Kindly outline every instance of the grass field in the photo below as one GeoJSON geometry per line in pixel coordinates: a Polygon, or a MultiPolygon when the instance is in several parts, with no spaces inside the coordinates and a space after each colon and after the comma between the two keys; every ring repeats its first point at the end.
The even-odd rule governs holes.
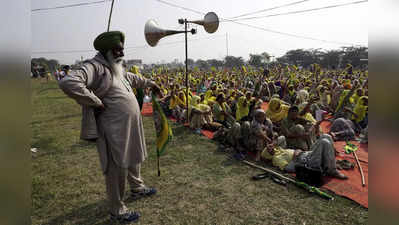
{"type": "MultiPolygon", "coordinates": [[[[186,128],[172,122],[174,138],[167,148],[167,154],[161,158],[161,177],[157,177],[156,162],[156,154],[154,146],[155,136],[152,118],[147,117],[143,119],[149,158],[142,164],[142,175],[146,184],[157,188],[159,192],[156,196],[126,203],[132,210],[139,211],[142,215],[138,224],[170,225],[195,224],[307,224],[311,225],[322,224],[366,224],[368,220],[368,210],[347,199],[336,196],[334,201],[329,202],[292,185],[285,187],[277,184],[268,179],[254,182],[249,178],[261,172],[231,159],[229,155],[220,151],[217,144],[204,137],[196,135],[186,128]]],[[[61,92],[55,82],[48,83],[32,80],[32,120],[30,125],[32,132],[31,146],[38,148],[38,153],[32,153],[32,224],[70,225],[83,224],[111,224],[107,211],[104,178],[101,171],[97,151],[94,144],[79,140],[80,124],[80,106],[61,92]]]]}

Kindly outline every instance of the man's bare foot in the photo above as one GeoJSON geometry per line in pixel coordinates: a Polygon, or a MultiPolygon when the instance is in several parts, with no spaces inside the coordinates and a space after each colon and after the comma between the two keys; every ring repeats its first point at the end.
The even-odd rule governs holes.
{"type": "Polygon", "coordinates": [[[333,132],[328,133],[330,134],[334,142],[335,140],[336,142],[336,134],[333,132]]]}

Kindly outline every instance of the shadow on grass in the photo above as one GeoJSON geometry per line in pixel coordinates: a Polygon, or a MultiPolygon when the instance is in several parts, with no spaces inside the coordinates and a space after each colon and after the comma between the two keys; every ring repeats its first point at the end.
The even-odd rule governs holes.
{"type": "Polygon", "coordinates": [[[43,225],[54,225],[69,224],[73,224],[70,222],[74,222],[75,224],[88,225],[94,225],[92,224],[100,225],[119,224],[117,223],[112,223],[106,209],[104,207],[107,203],[105,199],[100,201],[83,206],[67,213],[59,216],[52,219],[43,225]],[[99,223],[95,222],[98,221],[99,223]]]}
{"type": "Polygon", "coordinates": [[[189,128],[184,126],[181,124],[172,124],[172,128],[173,136],[177,137],[180,136],[184,136],[189,135],[187,134],[191,131],[190,130],[189,128]]]}

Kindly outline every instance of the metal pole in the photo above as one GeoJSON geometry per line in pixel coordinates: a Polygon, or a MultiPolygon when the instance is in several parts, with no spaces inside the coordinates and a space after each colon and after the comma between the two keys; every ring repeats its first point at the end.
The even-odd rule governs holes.
{"type": "Polygon", "coordinates": [[[112,0],[111,9],[109,17],[108,24],[107,32],[109,32],[111,19],[112,15],[113,8],[114,2],[114,0],[112,0]]]}
{"type": "Polygon", "coordinates": [[[226,33],[226,56],[228,56],[228,33],[226,33]]]}
{"type": "Polygon", "coordinates": [[[188,77],[188,52],[187,35],[187,29],[188,23],[187,19],[184,20],[185,26],[185,63],[186,68],[185,72],[186,80],[186,103],[187,121],[189,124],[189,108],[188,95],[189,97],[188,91],[189,89],[188,84],[189,86],[188,77]]]}

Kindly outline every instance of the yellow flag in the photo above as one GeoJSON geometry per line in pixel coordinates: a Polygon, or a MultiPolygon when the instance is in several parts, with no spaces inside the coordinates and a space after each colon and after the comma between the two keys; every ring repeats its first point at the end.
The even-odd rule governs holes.
{"type": "Polygon", "coordinates": [[[244,73],[247,73],[247,70],[245,66],[242,66],[242,69],[244,73]]]}
{"type": "Polygon", "coordinates": [[[156,97],[153,93],[152,97],[153,111],[153,115],[155,126],[157,139],[156,140],[156,145],[158,154],[161,155],[164,151],[166,146],[171,140],[173,136],[171,128],[163,111],[159,103],[156,99],[156,97]]]}

